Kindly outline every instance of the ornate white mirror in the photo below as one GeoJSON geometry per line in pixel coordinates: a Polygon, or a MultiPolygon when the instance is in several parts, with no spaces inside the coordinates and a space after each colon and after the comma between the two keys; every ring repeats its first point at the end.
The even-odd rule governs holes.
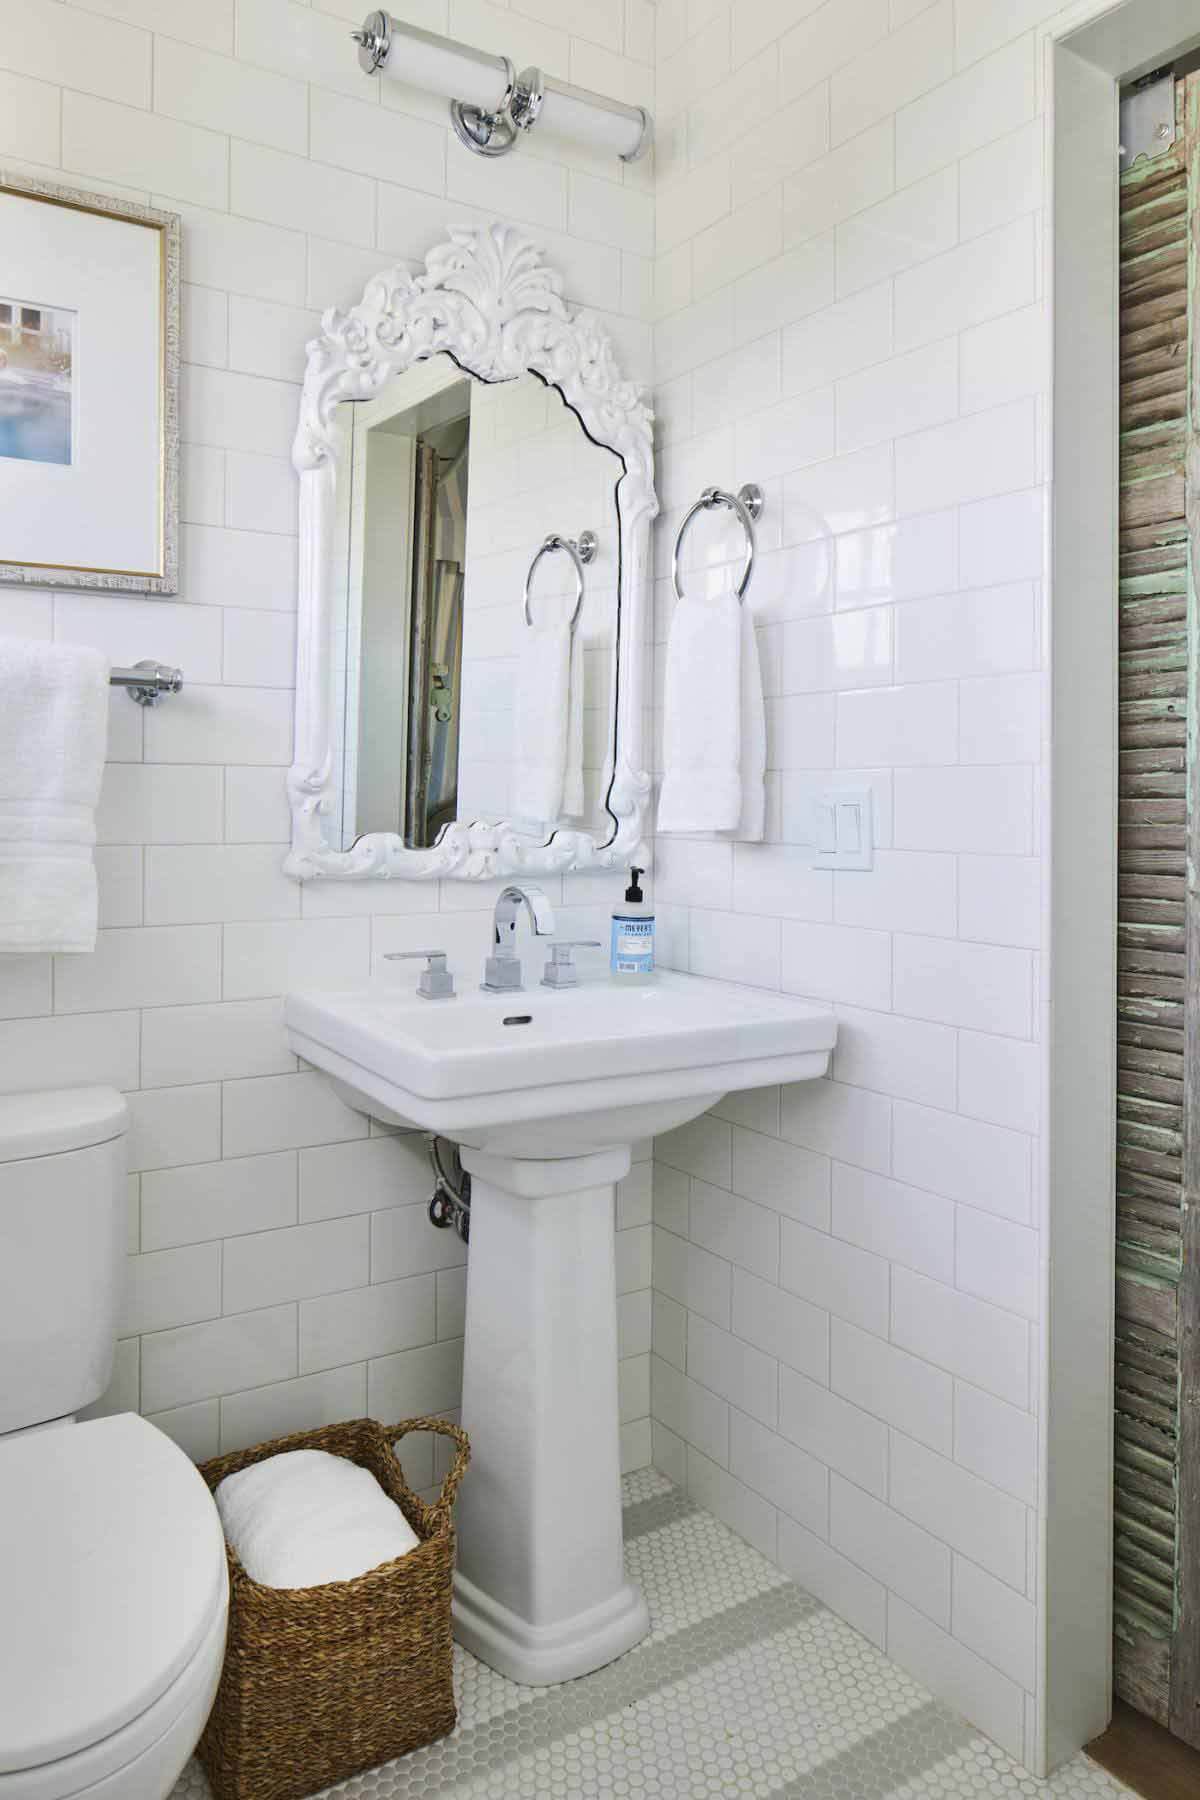
{"type": "Polygon", "coordinates": [[[635,386],[622,378],[604,328],[562,302],[559,278],[512,227],[451,228],[450,241],[429,253],[423,275],[392,269],[370,280],[359,306],[327,312],[309,352],[293,458],[300,475],[300,567],[294,762],[289,775],[293,843],[285,867],[295,878],[483,878],[508,872],[623,867],[639,855],[650,785],[642,760],[650,523],[655,513],[650,417],[635,386]]]}

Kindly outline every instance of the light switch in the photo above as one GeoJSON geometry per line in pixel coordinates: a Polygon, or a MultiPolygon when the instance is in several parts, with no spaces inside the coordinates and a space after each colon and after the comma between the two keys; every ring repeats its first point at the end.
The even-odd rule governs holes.
{"type": "Polygon", "coordinates": [[[818,797],[815,810],[815,838],[814,867],[865,871],[873,867],[873,796],[870,788],[861,790],[847,789],[828,790],[818,797]]]}

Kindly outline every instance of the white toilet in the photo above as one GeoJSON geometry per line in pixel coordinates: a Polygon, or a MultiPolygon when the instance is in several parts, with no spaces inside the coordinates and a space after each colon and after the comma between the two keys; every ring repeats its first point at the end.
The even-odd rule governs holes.
{"type": "Polygon", "coordinates": [[[0,1097],[0,1800],[165,1800],[202,1732],[220,1678],[229,1597],[222,1532],[212,1496],[191,1462],[165,1434],[133,1413],[76,1423],[72,1415],[104,1393],[112,1369],[125,1251],[125,1101],[114,1089],[95,1087],[0,1097]]]}

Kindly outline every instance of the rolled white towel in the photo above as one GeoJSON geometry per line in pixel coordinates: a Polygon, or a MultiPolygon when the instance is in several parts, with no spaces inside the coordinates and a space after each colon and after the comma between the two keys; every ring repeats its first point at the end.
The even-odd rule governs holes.
{"type": "Polygon", "coordinates": [[[251,1578],[265,1586],[290,1589],[312,1587],[351,1579],[410,1552],[420,1542],[400,1510],[371,1473],[346,1459],[321,1451],[298,1450],[273,1456],[226,1477],[217,1487],[215,1497],[227,1539],[251,1578]]]}

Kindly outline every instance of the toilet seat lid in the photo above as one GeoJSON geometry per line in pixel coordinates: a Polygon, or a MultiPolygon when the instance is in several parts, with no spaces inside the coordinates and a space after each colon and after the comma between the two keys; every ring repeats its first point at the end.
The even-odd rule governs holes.
{"type": "Polygon", "coordinates": [[[0,1162],[50,1155],[98,1145],[123,1135],[128,1130],[129,1114],[125,1099],[115,1088],[99,1086],[0,1095],[0,1162]]]}
{"type": "Polygon", "coordinates": [[[95,1744],[139,1715],[176,1679],[196,1653],[226,1596],[224,1540],[215,1504],[201,1476],[172,1439],[136,1415],[125,1414],[46,1430],[0,1443],[0,1695],[0,1772],[31,1769],[95,1744]]]}

